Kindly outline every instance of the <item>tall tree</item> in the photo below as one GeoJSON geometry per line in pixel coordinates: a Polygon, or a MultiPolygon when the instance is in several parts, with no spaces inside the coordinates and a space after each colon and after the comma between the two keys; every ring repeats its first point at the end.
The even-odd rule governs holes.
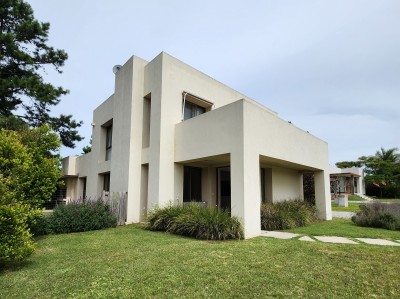
{"type": "Polygon", "coordinates": [[[61,68],[68,57],[66,52],[47,45],[50,23],[40,23],[34,18],[33,11],[30,5],[22,0],[0,0],[0,116],[3,120],[0,124],[17,123],[13,119],[17,118],[32,127],[39,127],[44,124],[48,124],[52,129],[58,133],[63,144],[68,147],[74,147],[75,142],[83,139],[76,130],[83,123],[73,120],[71,115],[62,115],[55,117],[50,115],[51,108],[60,102],[60,96],[67,94],[67,90],[60,87],[56,87],[49,83],[45,83],[41,75],[48,65],[54,67],[58,73],[62,73],[61,68]],[[17,109],[22,109],[22,115],[17,115],[17,109]]]}

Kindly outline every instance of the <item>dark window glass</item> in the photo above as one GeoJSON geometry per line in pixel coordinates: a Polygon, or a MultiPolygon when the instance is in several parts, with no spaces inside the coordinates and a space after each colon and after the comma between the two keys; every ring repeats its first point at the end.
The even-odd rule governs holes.
{"type": "Polygon", "coordinates": [[[112,141],[112,125],[111,125],[106,128],[107,129],[106,136],[106,161],[107,161],[111,159],[112,141]]]}
{"type": "Polygon", "coordinates": [[[201,192],[202,180],[201,182],[202,173],[202,169],[197,167],[189,167],[185,166],[184,169],[184,181],[183,200],[184,202],[188,202],[195,201],[200,202],[202,201],[201,192]]]}
{"type": "Polygon", "coordinates": [[[206,110],[205,108],[189,102],[185,102],[184,113],[184,120],[186,120],[194,117],[204,113],[206,112],[206,110]]]}
{"type": "Polygon", "coordinates": [[[103,175],[104,181],[103,186],[103,190],[106,191],[110,191],[110,173],[107,173],[103,175]]]}
{"type": "Polygon", "coordinates": [[[83,198],[86,198],[86,194],[87,182],[87,178],[83,178],[83,195],[82,193],[83,198]]]}

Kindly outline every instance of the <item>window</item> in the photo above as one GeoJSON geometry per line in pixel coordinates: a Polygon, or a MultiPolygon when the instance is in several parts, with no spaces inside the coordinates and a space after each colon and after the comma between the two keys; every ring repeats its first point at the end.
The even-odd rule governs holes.
{"type": "Polygon", "coordinates": [[[103,174],[103,190],[109,192],[110,190],[110,173],[107,173],[103,174]]]}
{"type": "Polygon", "coordinates": [[[85,200],[86,196],[87,183],[87,179],[86,177],[81,179],[82,180],[83,188],[82,196],[85,200]]]}
{"type": "Polygon", "coordinates": [[[183,95],[182,110],[182,120],[187,120],[194,117],[202,114],[206,112],[211,110],[213,103],[194,95],[184,91],[182,94],[183,95]]]}
{"type": "Polygon", "coordinates": [[[107,161],[111,159],[112,141],[112,125],[111,125],[106,128],[106,156],[105,160],[107,161]]]}
{"type": "Polygon", "coordinates": [[[195,201],[199,202],[202,201],[201,193],[202,181],[201,179],[202,175],[202,169],[197,167],[191,167],[185,166],[184,169],[184,179],[183,202],[188,202],[195,201]]]}
{"type": "Polygon", "coordinates": [[[184,112],[184,120],[186,120],[202,114],[206,112],[206,109],[195,104],[188,102],[185,103],[184,112]]]}

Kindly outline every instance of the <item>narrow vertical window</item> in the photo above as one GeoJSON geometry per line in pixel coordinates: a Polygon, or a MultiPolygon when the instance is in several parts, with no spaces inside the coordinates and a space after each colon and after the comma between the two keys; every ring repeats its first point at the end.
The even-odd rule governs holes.
{"type": "Polygon", "coordinates": [[[85,200],[86,196],[86,192],[87,184],[87,179],[86,177],[82,179],[83,187],[83,193],[82,195],[85,200]]]}
{"type": "Polygon", "coordinates": [[[103,176],[103,190],[109,192],[110,190],[110,173],[105,173],[103,176]]]}
{"type": "Polygon", "coordinates": [[[107,161],[111,159],[112,143],[112,125],[111,125],[106,128],[106,156],[105,160],[107,161]]]}
{"type": "Polygon", "coordinates": [[[189,202],[194,201],[198,202],[202,201],[201,189],[202,185],[202,169],[197,167],[191,167],[185,166],[184,169],[184,180],[183,201],[185,202],[189,202]]]}

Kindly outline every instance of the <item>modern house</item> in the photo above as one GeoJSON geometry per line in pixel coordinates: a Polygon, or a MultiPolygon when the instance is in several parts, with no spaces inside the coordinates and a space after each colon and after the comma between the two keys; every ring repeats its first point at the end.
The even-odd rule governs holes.
{"type": "Polygon", "coordinates": [[[363,169],[358,167],[352,167],[350,168],[342,168],[344,169],[336,168],[332,168],[330,176],[331,186],[331,194],[335,194],[335,195],[344,193],[345,194],[350,194],[355,195],[353,194],[365,195],[365,185],[363,173],[363,169]]]}
{"type": "Polygon", "coordinates": [[[327,143],[309,133],[278,117],[277,113],[169,55],[163,52],[149,62],[135,56],[131,57],[123,66],[115,68],[115,93],[94,110],[93,116],[92,151],[86,155],[69,157],[63,159],[63,172],[66,183],[68,197],[94,196],[104,191],[128,193],[127,223],[143,221],[148,211],[157,206],[194,201],[202,202],[210,207],[228,210],[242,221],[246,238],[260,235],[260,203],[303,198],[303,173],[314,173],[316,202],[320,219],[331,219],[330,184],[327,143]]]}

